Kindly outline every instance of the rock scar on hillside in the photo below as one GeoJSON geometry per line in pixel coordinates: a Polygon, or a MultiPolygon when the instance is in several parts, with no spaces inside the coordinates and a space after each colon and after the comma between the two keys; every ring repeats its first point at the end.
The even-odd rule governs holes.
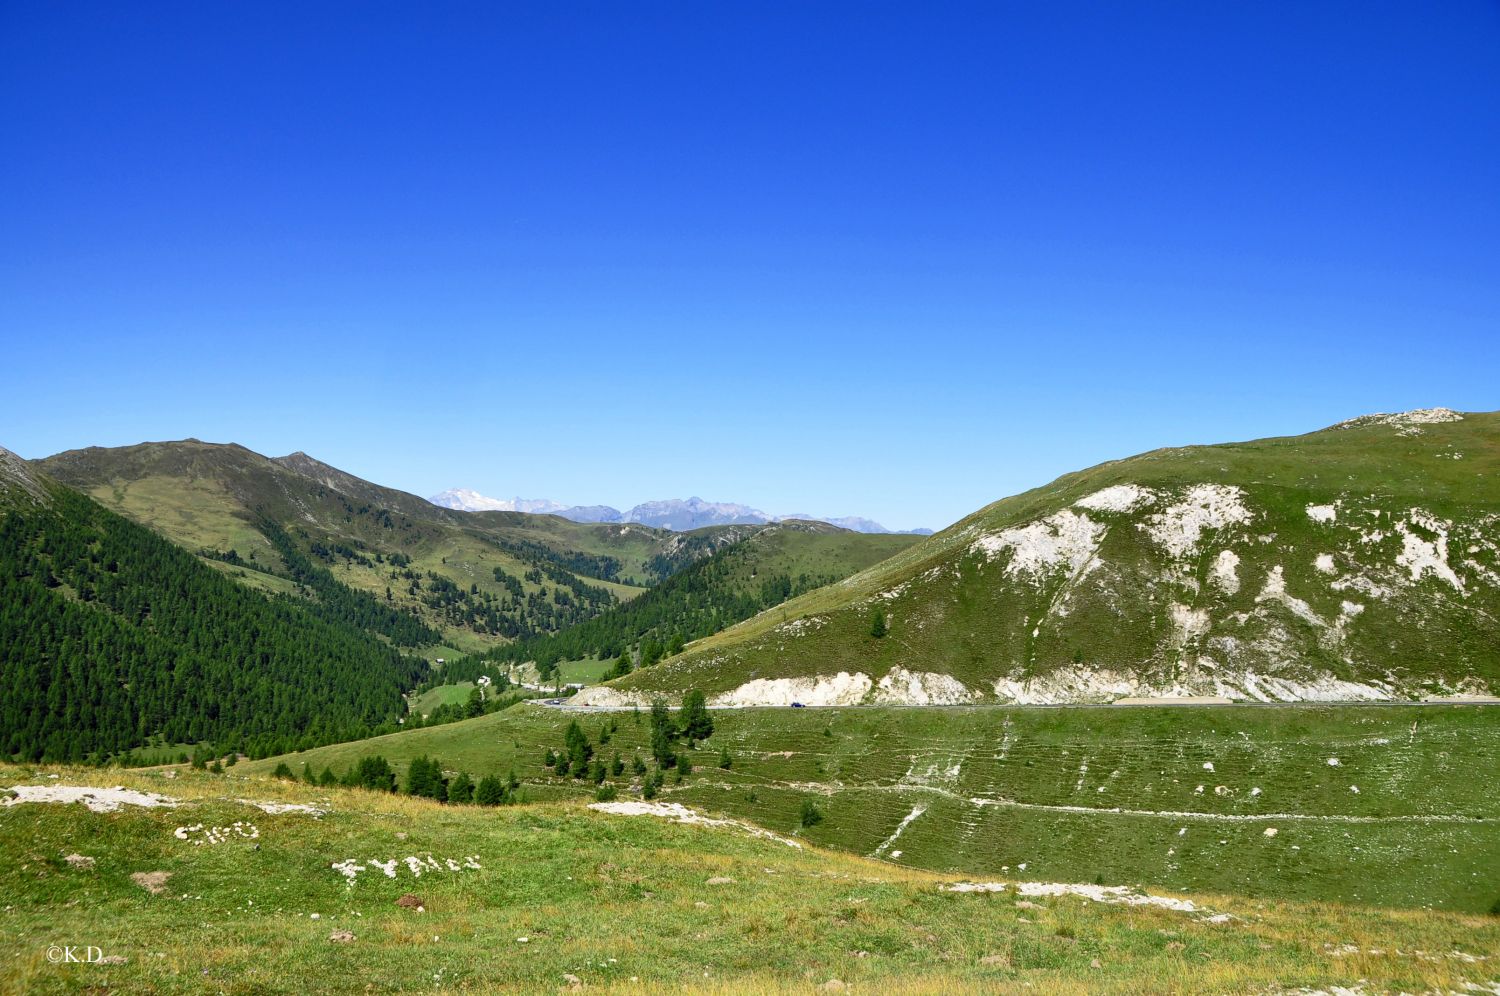
{"type": "Polygon", "coordinates": [[[124,789],[119,786],[112,788],[97,788],[84,786],[50,785],[36,786],[14,785],[9,790],[13,795],[4,799],[0,804],[6,807],[26,803],[54,803],[65,804],[81,802],[94,812],[114,812],[126,804],[146,808],[175,807],[179,800],[157,794],[124,789]]]}
{"type": "Polygon", "coordinates": [[[797,849],[803,847],[800,842],[783,837],[755,825],[735,820],[708,817],[678,803],[656,803],[629,801],[590,803],[590,809],[615,815],[634,816],[645,815],[668,819],[678,823],[737,829],[758,837],[773,840],[797,849]]]}

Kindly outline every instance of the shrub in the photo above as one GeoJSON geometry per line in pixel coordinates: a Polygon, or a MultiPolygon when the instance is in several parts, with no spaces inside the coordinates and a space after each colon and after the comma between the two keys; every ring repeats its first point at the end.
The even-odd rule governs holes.
{"type": "Polygon", "coordinates": [[[617,796],[617,791],[614,785],[608,784],[602,784],[596,791],[594,797],[596,801],[603,802],[607,802],[614,801],[617,796]]]}
{"type": "Polygon", "coordinates": [[[732,759],[726,747],[721,749],[721,752],[718,766],[722,769],[729,770],[732,766],[732,759]]]}
{"type": "Polygon", "coordinates": [[[278,779],[295,780],[297,777],[285,761],[279,763],[272,775],[278,779]]]}
{"type": "Polygon", "coordinates": [[[812,799],[808,798],[803,800],[800,813],[800,825],[805,828],[815,826],[823,821],[824,816],[812,799]]]}

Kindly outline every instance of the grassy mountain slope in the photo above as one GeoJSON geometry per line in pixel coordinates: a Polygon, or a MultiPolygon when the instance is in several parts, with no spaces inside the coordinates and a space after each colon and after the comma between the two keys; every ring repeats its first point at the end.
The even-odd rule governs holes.
{"type": "Polygon", "coordinates": [[[0,709],[0,755],[71,760],[115,754],[158,736],[169,742],[209,739],[246,746],[347,739],[400,717],[403,693],[426,668],[381,640],[410,621],[372,600],[271,599],[235,583],[160,536],[27,469],[23,474],[0,457],[0,709]]]}
{"type": "MultiPolygon", "coordinates": [[[[1201,694],[1273,700],[1401,697],[1456,689],[1500,691],[1500,414],[1433,411],[1364,418],[1303,436],[1155,451],[1066,476],[1044,487],[996,503],[902,553],[835,586],[813,592],[701,642],[681,657],[614,683],[628,698],[698,687],[719,694],[724,703],[849,702],[1096,701],[1132,694],[1201,694]],[[883,614],[888,634],[872,637],[875,613],[883,614]]],[[[600,688],[588,701],[609,702],[611,693],[600,688]]]]}
{"type": "MultiPolygon", "coordinates": [[[[1045,879],[1407,907],[1436,906],[1482,913],[1499,899],[1500,807],[1488,782],[1472,775],[1500,765],[1500,706],[1363,706],[1188,707],[755,709],[714,711],[714,736],[688,756],[696,769],[680,786],[669,775],[661,799],[730,813],[782,833],[909,866],[981,876],[1026,875],[1045,879]],[[824,811],[824,822],[799,831],[800,806],[810,799],[824,811]],[[732,767],[718,766],[724,749],[732,767]]],[[[565,726],[576,719],[596,745],[605,722],[619,727],[596,756],[651,759],[649,718],[624,712],[598,714],[525,705],[480,718],[240,765],[236,770],[268,774],[279,762],[342,774],[366,754],[381,754],[400,770],[424,754],[474,776],[515,772],[533,796],[592,793],[593,783],[557,778],[542,763],[546,749],[561,750],[565,726]]],[[[628,765],[617,783],[622,796],[637,797],[641,782],[628,765]]]]}
{"type": "Polygon", "coordinates": [[[347,789],[322,790],[231,775],[181,777],[4,768],[3,785],[112,785],[169,795],[178,805],[94,813],[77,804],[19,804],[0,810],[0,850],[15,857],[0,869],[9,907],[0,939],[0,988],[13,992],[101,991],[298,993],[438,990],[547,992],[572,986],[602,991],[806,992],[831,981],[868,993],[1257,991],[1323,990],[1359,979],[1372,991],[1459,991],[1494,980],[1500,920],[1432,911],[1388,912],[1355,905],[1257,901],[1195,893],[1193,911],[1093,902],[1079,897],[955,892],[953,877],[783,843],[735,826],[686,825],[553,803],[487,809],[456,807],[347,789]],[[49,964],[52,945],[95,945],[104,964],[49,964]],[[325,814],[264,812],[239,798],[316,806],[325,814]],[[154,895],[131,877],[153,873],[169,876],[154,895]],[[422,911],[395,905],[407,892],[421,898],[422,911]],[[351,860],[360,867],[349,881],[332,865],[351,860]],[[433,859],[417,878],[405,859],[433,859]],[[391,861],[389,878],[374,861],[391,861]]]}
{"type": "Polygon", "coordinates": [[[552,517],[499,512],[472,514],[440,508],[417,497],[369,483],[300,453],[272,460],[239,446],[188,441],[69,451],[37,462],[38,468],[190,549],[213,557],[235,552],[234,566],[250,581],[252,572],[287,577],[296,573],[272,533],[279,528],[297,549],[345,585],[383,598],[442,632],[451,645],[477,650],[509,638],[559,630],[638,594],[653,575],[653,560],[681,545],[675,534],[647,528],[579,524],[552,517]]]}

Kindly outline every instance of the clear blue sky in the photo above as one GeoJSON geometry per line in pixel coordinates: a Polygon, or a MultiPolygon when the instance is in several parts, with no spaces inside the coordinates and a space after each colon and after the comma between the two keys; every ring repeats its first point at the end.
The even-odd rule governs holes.
{"type": "Polygon", "coordinates": [[[614,505],[688,493],[780,511],[869,515],[895,527],[938,525],[1071,469],[1158,446],[1302,432],[1369,410],[1500,408],[1500,3],[1486,2],[803,4],[120,4],[0,2],[0,443],[30,458],[68,448],[195,436],[278,454],[299,449],[365,477],[426,495],[449,486],[614,505]]]}

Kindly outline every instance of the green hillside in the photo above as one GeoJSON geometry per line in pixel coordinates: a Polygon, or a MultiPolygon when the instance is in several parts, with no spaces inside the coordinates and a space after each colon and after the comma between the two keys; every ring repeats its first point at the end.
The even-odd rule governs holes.
{"type": "MultiPolygon", "coordinates": [[[[679,784],[669,771],[658,799],[720,811],[824,845],[922,868],[979,875],[1025,874],[1046,879],[1408,907],[1434,906],[1482,912],[1500,899],[1500,806],[1488,781],[1472,775],[1500,766],[1500,706],[1085,707],[1061,709],[986,707],[715,710],[713,737],[685,755],[696,769],[679,784]],[[810,800],[823,811],[824,822],[799,831],[801,807],[810,800]]],[[[649,716],[523,705],[486,717],[240,765],[238,771],[269,774],[280,762],[343,774],[366,755],[382,755],[402,773],[411,759],[427,755],[471,776],[516,774],[532,793],[584,795],[594,791],[593,779],[558,778],[543,762],[547,750],[562,750],[566,725],[576,720],[602,760],[619,756],[628,766],[609,780],[624,797],[639,798],[643,780],[629,764],[637,756],[652,763],[649,716]]]]}
{"type": "Polygon", "coordinates": [[[554,517],[501,512],[467,513],[438,507],[415,496],[367,482],[300,453],[272,460],[239,446],[187,441],[69,451],[36,462],[38,469],[206,558],[229,562],[244,581],[256,582],[255,574],[303,583],[320,570],[340,585],[368,593],[411,615],[438,634],[428,642],[469,650],[488,648],[508,640],[560,631],[630,599],[671,570],[740,537],[735,530],[709,531],[680,562],[672,558],[686,545],[678,535],[637,525],[580,524],[554,517]]]}
{"type": "Polygon", "coordinates": [[[0,741],[0,756],[78,760],[121,754],[153,737],[169,743],[208,740],[257,752],[360,736],[401,716],[402,694],[425,672],[425,664],[395,650],[413,620],[368,597],[318,598],[267,597],[234,581],[157,535],[66,488],[44,480],[0,450],[0,741]]]}
{"type": "Polygon", "coordinates": [[[1494,978],[1500,931],[1496,918],[1423,910],[1396,914],[1359,905],[1256,901],[1224,895],[1115,892],[1015,875],[982,883],[994,891],[970,892],[972,881],[824,851],[799,838],[770,838],[749,824],[673,822],[679,811],[634,816],[557,803],[500,807],[451,806],[360,790],[315,788],[230,775],[97,774],[72,770],[3,768],[0,780],[19,797],[0,810],[1,881],[8,905],[0,947],[0,989],[10,992],[276,993],[402,991],[709,991],[731,993],[858,991],[890,993],[1019,992],[1327,991],[1359,978],[1362,991],[1474,991],[1494,978]],[[92,787],[101,813],[79,804],[18,801],[92,787]],[[77,946],[79,964],[60,960],[63,946],[77,946]]]}
{"type": "Polygon", "coordinates": [[[1120,696],[1201,695],[1268,700],[1345,700],[1500,691],[1500,414],[1433,411],[1364,418],[1303,436],[1155,451],[1065,476],[1047,486],[995,503],[914,547],[837,585],[817,590],[697,644],[680,657],[586,693],[585,701],[604,704],[703,687],[725,704],[1109,701],[1120,696]]]}

